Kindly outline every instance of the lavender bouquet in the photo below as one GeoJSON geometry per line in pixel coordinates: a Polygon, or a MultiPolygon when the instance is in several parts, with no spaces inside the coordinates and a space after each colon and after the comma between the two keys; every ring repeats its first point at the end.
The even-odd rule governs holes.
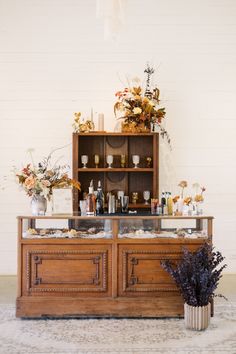
{"type": "Polygon", "coordinates": [[[183,250],[183,257],[181,262],[177,264],[168,260],[163,261],[161,264],[164,269],[171,275],[180,291],[186,303],[191,306],[205,306],[216,296],[225,297],[221,295],[217,295],[214,293],[219,283],[219,281],[222,276],[222,272],[226,265],[226,264],[218,267],[225,257],[218,251],[214,251],[213,246],[206,243],[196,251],[192,252],[185,248],[183,250]]]}

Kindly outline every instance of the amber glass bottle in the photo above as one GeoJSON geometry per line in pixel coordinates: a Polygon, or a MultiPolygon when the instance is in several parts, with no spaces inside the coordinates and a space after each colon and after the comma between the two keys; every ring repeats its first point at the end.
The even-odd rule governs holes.
{"type": "Polygon", "coordinates": [[[89,216],[93,216],[95,215],[96,207],[96,199],[94,193],[94,191],[93,180],[91,180],[89,188],[89,194],[87,196],[87,205],[86,214],[89,216]]]}

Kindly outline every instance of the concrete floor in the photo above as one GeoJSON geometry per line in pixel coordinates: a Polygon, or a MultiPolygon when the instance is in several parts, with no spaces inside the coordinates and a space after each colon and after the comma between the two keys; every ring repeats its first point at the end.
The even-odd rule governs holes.
{"type": "MultiPolygon", "coordinates": [[[[0,303],[14,303],[16,298],[17,278],[16,276],[0,276],[0,303]]],[[[236,274],[226,274],[221,278],[219,286],[217,290],[217,293],[221,294],[228,298],[228,300],[232,301],[236,301],[236,274]]]]}

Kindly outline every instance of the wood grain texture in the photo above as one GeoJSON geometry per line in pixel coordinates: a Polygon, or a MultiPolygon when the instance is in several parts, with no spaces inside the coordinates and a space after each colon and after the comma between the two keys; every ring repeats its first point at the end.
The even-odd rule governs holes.
{"type": "Polygon", "coordinates": [[[105,317],[183,317],[183,299],[179,296],[167,293],[155,297],[155,298],[113,298],[95,299],[89,298],[85,299],[74,297],[60,298],[38,297],[22,297],[17,299],[16,304],[16,317],[43,317],[47,316],[58,317],[62,317],[66,318],[71,316],[80,317],[88,316],[105,317]]]}

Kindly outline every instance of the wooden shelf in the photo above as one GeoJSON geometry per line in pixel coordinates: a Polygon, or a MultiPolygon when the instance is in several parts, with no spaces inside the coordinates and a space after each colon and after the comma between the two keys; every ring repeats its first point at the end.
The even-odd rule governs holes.
{"type": "Polygon", "coordinates": [[[155,133],[136,133],[138,134],[129,133],[90,132],[85,134],[73,134],[73,178],[77,180],[81,183],[81,191],[73,190],[73,209],[75,212],[79,210],[79,201],[84,198],[84,194],[88,192],[90,182],[92,179],[96,190],[99,180],[105,194],[110,192],[117,196],[117,191],[124,191],[125,195],[129,196],[131,203],[132,197],[132,193],[137,192],[140,199],[136,205],[130,205],[131,208],[147,210],[148,206],[144,204],[143,198],[143,191],[149,190],[152,198],[158,198],[159,194],[159,134],[155,133]],[[134,168],[132,160],[133,155],[140,156],[139,168],[134,168]],[[88,161],[87,168],[83,168],[81,161],[81,155],[88,155],[88,161]],[[114,159],[113,161],[112,168],[108,168],[106,161],[107,155],[112,155],[114,159]],[[126,159],[126,168],[121,168],[121,155],[125,155],[126,159]],[[152,162],[151,168],[147,168],[146,158],[151,156],[152,162]],[[99,155],[99,166],[96,168],[94,161],[95,154],[99,155]]]}
{"type": "Polygon", "coordinates": [[[152,168],[78,168],[78,172],[152,172],[155,170],[152,168]]]}

